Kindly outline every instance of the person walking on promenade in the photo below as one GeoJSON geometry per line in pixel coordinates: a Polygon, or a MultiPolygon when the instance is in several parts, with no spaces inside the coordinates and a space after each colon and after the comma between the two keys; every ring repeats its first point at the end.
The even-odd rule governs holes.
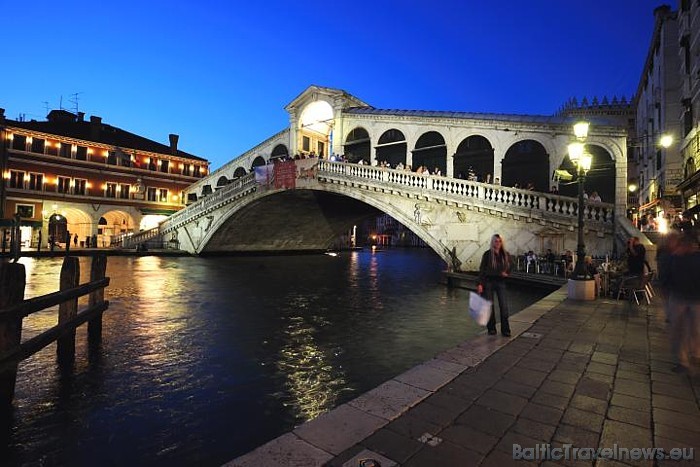
{"type": "Polygon", "coordinates": [[[666,322],[670,322],[669,293],[665,286],[666,275],[670,274],[671,260],[673,256],[676,252],[679,246],[681,236],[678,232],[670,231],[665,237],[662,242],[658,245],[656,259],[658,271],[658,275],[660,286],[660,292],[666,318],[666,322]]]}
{"type": "MultiPolygon", "coordinates": [[[[480,265],[479,274],[479,281],[477,287],[477,293],[484,296],[487,300],[494,300],[494,292],[497,295],[500,313],[501,329],[501,334],[505,337],[510,337],[511,333],[509,325],[509,309],[506,294],[505,278],[509,276],[511,263],[509,255],[505,249],[503,239],[498,233],[491,237],[490,248],[483,255],[480,265]]],[[[492,308],[491,315],[487,325],[488,334],[492,335],[496,335],[495,303],[492,308]]]]}
{"type": "Polygon", "coordinates": [[[669,261],[667,271],[662,275],[661,279],[664,289],[669,292],[670,332],[671,348],[677,359],[677,363],[673,368],[673,372],[684,373],[690,371],[692,359],[700,359],[700,289],[697,285],[697,276],[690,271],[700,271],[700,250],[696,239],[683,234],[678,240],[678,244],[669,261]]]}

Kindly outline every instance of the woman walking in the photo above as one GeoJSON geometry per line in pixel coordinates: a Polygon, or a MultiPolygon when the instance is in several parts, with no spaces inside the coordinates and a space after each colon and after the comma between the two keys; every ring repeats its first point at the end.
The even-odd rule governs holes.
{"type": "MultiPolygon", "coordinates": [[[[509,309],[506,295],[505,278],[510,274],[510,258],[505,249],[502,237],[496,234],[491,237],[490,248],[483,254],[480,266],[479,275],[479,282],[477,286],[477,293],[482,294],[486,299],[494,301],[494,291],[498,298],[501,326],[501,334],[505,337],[510,337],[511,335],[508,318],[509,318],[509,309]]],[[[489,335],[496,335],[495,302],[487,326],[489,335]]]]}

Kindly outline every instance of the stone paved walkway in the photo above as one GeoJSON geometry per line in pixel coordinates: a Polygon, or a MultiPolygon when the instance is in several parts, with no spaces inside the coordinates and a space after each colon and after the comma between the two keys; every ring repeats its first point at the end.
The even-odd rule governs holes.
{"type": "Polygon", "coordinates": [[[394,378],[381,387],[319,418],[235,461],[229,465],[303,465],[360,466],[360,459],[377,459],[382,467],[396,466],[621,465],[700,465],[700,377],[674,374],[666,327],[658,298],[648,307],[606,299],[589,302],[564,301],[562,290],[522,313],[513,326],[515,338],[481,336],[457,349],[447,351],[423,368],[394,378]],[[549,444],[553,449],[568,444],[583,448],[611,448],[615,445],[628,448],[695,448],[695,461],[542,461],[513,460],[513,444],[528,448],[549,444]],[[290,445],[301,449],[292,454],[290,445]]]}

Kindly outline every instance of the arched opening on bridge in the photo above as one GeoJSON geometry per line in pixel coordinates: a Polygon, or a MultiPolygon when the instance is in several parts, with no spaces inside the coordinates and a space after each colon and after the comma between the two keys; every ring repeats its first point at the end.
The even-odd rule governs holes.
{"type": "Polygon", "coordinates": [[[251,166],[251,170],[252,170],[256,167],[263,166],[267,165],[265,159],[261,156],[257,156],[253,161],[251,166]]]}
{"type": "Polygon", "coordinates": [[[222,176],[218,178],[216,186],[218,187],[216,188],[222,187],[228,184],[229,182],[229,180],[224,176],[222,176]]]}
{"type": "Polygon", "coordinates": [[[441,134],[435,131],[430,131],[420,136],[413,151],[413,169],[423,166],[427,167],[431,174],[435,174],[438,168],[442,175],[446,175],[447,163],[446,165],[447,148],[444,139],[441,134]]]}
{"type": "Polygon", "coordinates": [[[363,128],[357,127],[348,134],[344,147],[344,153],[346,161],[353,163],[355,163],[361,160],[366,164],[370,164],[370,155],[371,143],[369,133],[363,128]]]}
{"type": "Polygon", "coordinates": [[[133,232],[135,226],[135,222],[130,214],[124,211],[118,210],[113,210],[103,214],[98,223],[98,245],[105,246],[109,246],[111,243],[111,237],[114,236],[124,234],[129,232],[133,232]]]}
{"type": "MultiPolygon", "coordinates": [[[[595,190],[601,198],[602,202],[611,203],[615,203],[616,169],[615,162],[612,155],[603,147],[591,144],[586,144],[586,149],[592,156],[591,168],[588,173],[585,180],[584,187],[585,192],[590,196],[595,190]]],[[[565,170],[573,175],[573,179],[569,182],[559,184],[559,193],[564,196],[570,196],[574,197],[578,196],[577,171],[574,165],[567,155],[559,168],[565,170]]]]}
{"type": "Polygon", "coordinates": [[[454,156],[454,173],[456,178],[467,179],[472,172],[477,177],[477,181],[485,182],[489,174],[491,182],[493,179],[494,157],[494,150],[489,141],[485,137],[478,135],[472,135],[465,139],[460,143],[454,156]]]}
{"type": "Polygon", "coordinates": [[[242,167],[237,167],[233,174],[234,179],[239,178],[246,175],[246,169],[242,167]]]}
{"type": "Polygon", "coordinates": [[[519,188],[526,189],[530,183],[534,186],[534,190],[541,192],[548,192],[550,187],[549,156],[542,144],[534,140],[523,140],[512,145],[507,151],[505,157],[502,161],[502,185],[510,187],[514,187],[517,184],[519,188]]]}
{"type": "Polygon", "coordinates": [[[277,144],[273,149],[271,154],[270,159],[283,158],[285,158],[289,156],[289,152],[287,146],[283,144],[277,144]]]}
{"type": "Polygon", "coordinates": [[[319,100],[311,103],[305,107],[300,116],[296,152],[307,155],[315,155],[322,158],[327,157],[330,144],[331,132],[333,125],[333,109],[328,102],[319,100]]]}
{"type": "Polygon", "coordinates": [[[403,133],[396,129],[390,129],[382,134],[379,139],[376,148],[376,159],[378,163],[385,162],[392,167],[396,167],[400,163],[406,166],[407,146],[406,138],[403,133]]]}

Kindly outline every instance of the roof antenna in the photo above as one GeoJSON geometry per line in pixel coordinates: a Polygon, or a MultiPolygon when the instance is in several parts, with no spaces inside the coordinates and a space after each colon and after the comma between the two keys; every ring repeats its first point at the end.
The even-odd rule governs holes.
{"type": "Polygon", "coordinates": [[[72,98],[68,101],[72,104],[74,104],[74,106],[75,112],[74,110],[75,115],[78,115],[79,107],[79,94],[82,94],[82,92],[78,92],[71,94],[72,98]]]}
{"type": "Polygon", "coordinates": [[[42,102],[44,105],[46,114],[44,115],[48,115],[49,111],[49,102],[47,101],[42,101],[42,102]]]}

